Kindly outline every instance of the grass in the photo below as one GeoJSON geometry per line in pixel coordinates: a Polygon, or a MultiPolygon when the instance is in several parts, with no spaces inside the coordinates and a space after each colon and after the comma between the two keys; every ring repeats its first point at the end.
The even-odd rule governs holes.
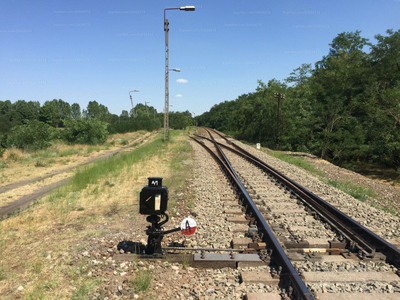
{"type": "Polygon", "coordinates": [[[17,162],[22,160],[24,155],[22,150],[17,149],[13,148],[10,149],[9,149],[5,152],[6,154],[6,160],[14,162],[17,162]]]}
{"type": "Polygon", "coordinates": [[[35,163],[35,167],[46,167],[47,165],[45,161],[41,159],[38,159],[35,163]]]}
{"type": "Polygon", "coordinates": [[[327,179],[329,180],[322,180],[326,183],[342,191],[363,202],[364,202],[369,198],[367,197],[373,198],[377,197],[376,196],[374,192],[371,188],[361,186],[353,184],[347,181],[343,182],[327,179]]]}
{"type": "Polygon", "coordinates": [[[141,270],[136,273],[135,279],[131,282],[131,286],[136,290],[134,291],[141,292],[146,291],[149,287],[151,283],[153,276],[152,272],[151,272],[147,270],[141,270]]]}
{"type": "Polygon", "coordinates": [[[66,148],[68,149],[63,149],[59,152],[59,156],[62,157],[66,157],[74,155],[77,155],[81,153],[82,152],[82,148],[66,148]]]}
{"type": "Polygon", "coordinates": [[[325,178],[325,175],[313,165],[300,157],[296,157],[279,152],[269,151],[268,155],[269,154],[274,157],[289,163],[297,166],[307,171],[312,174],[319,176],[323,182],[340,190],[347,194],[348,194],[357,199],[364,202],[366,201],[368,197],[372,198],[377,197],[371,188],[353,184],[347,181],[341,181],[333,180],[325,178]]]}
{"type": "MultiPolygon", "coordinates": [[[[179,203],[182,191],[185,187],[185,180],[191,176],[191,168],[188,168],[192,151],[187,138],[182,131],[170,131],[170,142],[164,142],[161,133],[151,142],[129,152],[120,154],[78,169],[70,183],[38,201],[26,210],[12,214],[0,222],[0,294],[11,293],[11,299],[18,294],[24,299],[86,299],[108,275],[97,280],[86,275],[91,264],[76,258],[87,246],[100,238],[125,230],[127,225],[132,226],[143,217],[138,214],[138,202],[140,189],[147,184],[147,176],[160,176],[164,178],[163,183],[170,190],[170,200],[175,203],[168,206],[168,214],[179,203]],[[24,287],[23,291],[17,293],[16,289],[20,284],[24,287]]],[[[145,295],[154,275],[147,271],[139,271],[132,283],[137,291],[145,295]]]]}
{"type": "Polygon", "coordinates": [[[300,157],[295,157],[279,152],[268,150],[268,154],[286,162],[290,163],[304,169],[305,170],[314,175],[316,175],[325,183],[340,190],[345,193],[363,202],[368,202],[368,204],[377,209],[385,212],[395,216],[399,216],[399,213],[397,209],[393,207],[385,207],[380,205],[376,203],[373,199],[377,197],[374,191],[370,187],[358,185],[345,181],[332,180],[327,178],[324,173],[320,171],[310,163],[300,157]]]}
{"type": "Polygon", "coordinates": [[[319,176],[324,177],[324,174],[313,165],[302,158],[300,157],[296,157],[282,153],[283,152],[268,151],[268,154],[274,157],[289,163],[297,166],[315,175],[319,176]]]}

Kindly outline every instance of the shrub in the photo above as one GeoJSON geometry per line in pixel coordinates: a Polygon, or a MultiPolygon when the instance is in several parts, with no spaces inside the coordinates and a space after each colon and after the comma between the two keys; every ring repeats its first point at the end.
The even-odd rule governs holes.
{"type": "Polygon", "coordinates": [[[94,118],[87,120],[80,119],[74,120],[73,119],[65,121],[64,139],[68,142],[72,143],[87,144],[103,144],[106,140],[108,136],[107,123],[98,120],[94,118]]]}
{"type": "Polygon", "coordinates": [[[34,150],[43,149],[51,146],[51,141],[57,138],[57,130],[45,123],[35,120],[29,122],[26,124],[14,127],[10,131],[7,138],[7,145],[9,148],[14,147],[21,149],[30,150],[34,150]]]}

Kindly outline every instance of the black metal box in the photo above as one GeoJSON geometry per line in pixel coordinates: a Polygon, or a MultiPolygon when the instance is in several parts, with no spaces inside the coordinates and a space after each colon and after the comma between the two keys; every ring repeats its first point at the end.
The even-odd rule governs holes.
{"type": "Polygon", "coordinates": [[[167,209],[168,197],[168,189],[166,186],[162,186],[162,177],[148,177],[148,184],[142,190],[140,194],[140,214],[147,215],[157,215],[164,214],[167,209]]]}

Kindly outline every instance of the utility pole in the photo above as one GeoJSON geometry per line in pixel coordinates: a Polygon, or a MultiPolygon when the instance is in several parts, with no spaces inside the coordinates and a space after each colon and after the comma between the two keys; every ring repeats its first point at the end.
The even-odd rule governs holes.
{"type": "Polygon", "coordinates": [[[196,126],[195,121],[195,116],[196,116],[194,112],[192,112],[194,116],[193,119],[193,125],[196,126]]]}
{"type": "Polygon", "coordinates": [[[280,93],[274,93],[274,96],[277,98],[278,102],[277,117],[277,121],[276,138],[276,149],[279,149],[279,127],[280,109],[280,101],[285,98],[285,95],[280,93]]]}
{"type": "Polygon", "coordinates": [[[132,107],[132,117],[135,117],[134,105],[133,102],[131,92],[139,92],[139,90],[137,89],[135,90],[133,90],[129,92],[130,99],[132,107]]]}
{"type": "MultiPolygon", "coordinates": [[[[169,40],[168,42],[169,34],[169,22],[167,18],[166,17],[166,11],[169,10],[196,11],[194,6],[183,6],[185,7],[180,7],[168,8],[164,9],[164,20],[165,42],[165,96],[164,119],[164,141],[168,141],[169,139],[169,69],[169,40]]],[[[180,72],[180,68],[179,71],[177,72],[180,72]]]]}

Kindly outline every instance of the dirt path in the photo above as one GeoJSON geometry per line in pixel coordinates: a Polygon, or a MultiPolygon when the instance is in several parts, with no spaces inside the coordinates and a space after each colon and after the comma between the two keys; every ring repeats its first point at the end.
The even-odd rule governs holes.
{"type": "MultiPolygon", "coordinates": [[[[39,181],[61,174],[66,173],[79,167],[101,160],[103,160],[109,157],[117,154],[136,144],[147,140],[144,144],[146,144],[150,141],[155,137],[155,133],[148,133],[137,139],[131,143],[116,150],[111,151],[101,155],[97,157],[91,158],[84,162],[74,166],[65,168],[52,172],[48,175],[39,177],[10,184],[0,188],[0,194],[7,192],[11,190],[21,188],[28,185],[33,183],[39,181]]],[[[33,192],[23,196],[16,200],[0,208],[0,218],[1,218],[20,209],[26,208],[29,204],[36,200],[41,198],[53,190],[62,186],[72,179],[70,175],[69,177],[51,183],[41,187],[33,192]]],[[[130,152],[136,149],[136,148],[129,151],[130,152]]]]}

